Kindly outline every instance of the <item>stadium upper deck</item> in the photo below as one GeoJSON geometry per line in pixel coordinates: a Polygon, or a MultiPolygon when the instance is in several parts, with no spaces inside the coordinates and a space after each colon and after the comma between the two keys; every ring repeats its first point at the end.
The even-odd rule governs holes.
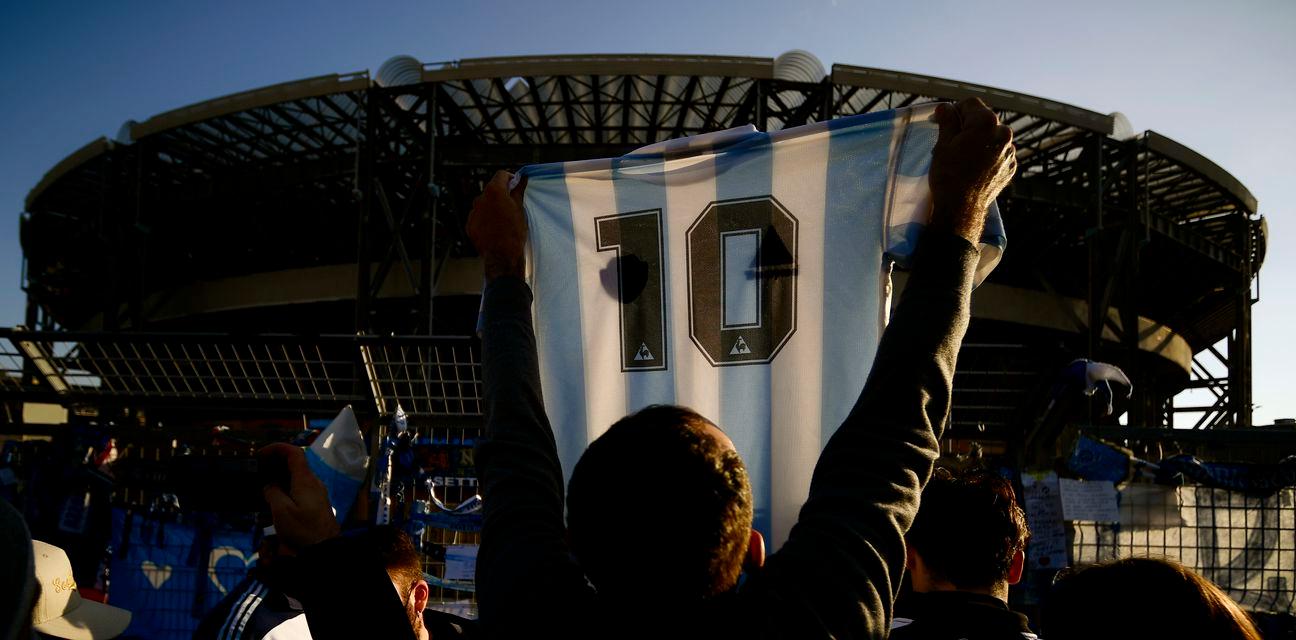
{"type": "Polygon", "coordinates": [[[652,142],[750,123],[765,131],[935,99],[982,98],[1015,130],[1020,172],[1001,202],[1011,241],[1003,263],[977,297],[974,326],[960,366],[969,372],[956,399],[955,421],[970,425],[1013,423],[1030,388],[1022,381],[1077,353],[1119,362],[1135,374],[1140,394],[1133,406],[1141,424],[1164,424],[1175,409],[1170,398],[1187,385],[1221,390],[1207,423],[1248,423],[1251,287],[1264,256],[1266,231],[1255,199],[1239,181],[1200,154],[1154,132],[1135,133],[1120,114],[1108,115],[1011,91],[895,71],[834,64],[829,72],[805,52],[790,52],[777,59],[709,56],[603,55],[490,58],[424,65],[404,56],[387,61],[373,79],[367,72],[324,76],[247,91],[127,123],[116,137],[94,140],[52,168],[30,192],[22,222],[30,327],[49,330],[469,334],[478,280],[461,228],[469,204],[490,172],[529,163],[620,155],[652,142]],[[1227,339],[1226,375],[1212,375],[1193,358],[1227,339]]]}

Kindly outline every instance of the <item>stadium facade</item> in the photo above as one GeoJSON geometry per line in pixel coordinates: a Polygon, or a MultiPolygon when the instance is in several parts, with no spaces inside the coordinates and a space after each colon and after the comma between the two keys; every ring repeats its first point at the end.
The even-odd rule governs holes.
{"type": "Polygon", "coordinates": [[[471,201],[493,171],[534,163],[621,155],[650,143],[749,123],[770,130],[928,101],[980,97],[1014,130],[1020,173],[999,201],[1010,237],[1004,261],[975,296],[973,324],[960,357],[952,420],[954,435],[1019,442],[1037,436],[1055,374],[1080,356],[1119,364],[1135,382],[1126,422],[1136,427],[1167,427],[1188,414],[1200,428],[1247,427],[1251,422],[1251,311],[1266,246],[1266,227],[1251,193],[1229,173],[1194,151],[1154,131],[1134,132],[1126,119],[1011,91],[896,71],[822,63],[806,52],[792,51],[775,59],[676,55],[586,55],[494,58],[425,64],[405,55],[390,59],[377,71],[315,77],[226,96],[123,125],[116,137],[94,140],[52,168],[27,197],[21,228],[28,306],[25,326],[7,330],[10,375],[2,378],[8,401],[55,403],[81,414],[123,416],[144,424],[207,412],[291,413],[352,403],[362,412],[385,415],[399,399],[414,418],[473,426],[480,414],[473,334],[481,272],[462,230],[471,201]],[[1174,399],[1184,389],[1202,390],[1212,402],[1188,407],[1174,399]]]}

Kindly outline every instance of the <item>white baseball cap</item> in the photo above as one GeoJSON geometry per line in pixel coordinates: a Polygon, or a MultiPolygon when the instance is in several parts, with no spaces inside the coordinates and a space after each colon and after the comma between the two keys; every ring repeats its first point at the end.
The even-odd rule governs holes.
{"type": "Polygon", "coordinates": [[[129,625],[131,613],[123,609],[84,599],[79,595],[68,557],[63,549],[38,540],[33,540],[36,578],[41,590],[32,614],[33,629],[41,633],[70,640],[99,640],[113,638],[121,634],[129,625]]]}

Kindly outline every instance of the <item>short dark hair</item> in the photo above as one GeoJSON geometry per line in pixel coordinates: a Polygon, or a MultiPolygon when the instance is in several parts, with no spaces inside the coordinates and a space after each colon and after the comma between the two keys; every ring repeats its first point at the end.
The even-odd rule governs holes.
{"type": "Polygon", "coordinates": [[[750,536],[754,508],[748,477],[741,457],[706,431],[713,424],[689,408],[656,404],[620,420],[588,447],[573,470],[568,489],[568,525],[572,548],[592,584],[604,595],[615,598],[636,598],[669,588],[684,598],[700,599],[720,594],[736,584],[750,536]]]}
{"type": "Polygon", "coordinates": [[[414,584],[423,579],[423,569],[420,554],[415,548],[409,536],[398,528],[391,525],[380,525],[373,527],[363,534],[366,539],[379,556],[387,573],[399,586],[399,591],[402,601],[408,599],[414,584]]]}
{"type": "Polygon", "coordinates": [[[1011,483],[993,471],[978,468],[960,471],[938,467],[921,495],[919,511],[906,537],[932,575],[962,589],[974,589],[990,587],[1007,579],[1014,554],[1024,549],[1029,533],[1024,512],[1018,504],[1011,483]]]}
{"type": "Polygon", "coordinates": [[[1042,637],[1059,640],[1102,638],[1112,639],[1161,637],[1170,638],[1198,637],[1225,640],[1260,640],[1261,636],[1248,615],[1215,584],[1177,562],[1156,558],[1124,558],[1059,573],[1041,611],[1042,637]]]}

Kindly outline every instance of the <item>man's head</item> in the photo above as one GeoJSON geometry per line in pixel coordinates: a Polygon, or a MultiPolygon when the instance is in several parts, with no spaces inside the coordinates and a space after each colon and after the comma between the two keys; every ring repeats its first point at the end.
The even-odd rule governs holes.
{"type": "Polygon", "coordinates": [[[981,469],[957,472],[938,467],[923,492],[918,514],[907,535],[909,568],[915,591],[959,590],[986,593],[1006,600],[1008,586],[1020,581],[1024,560],[1024,548],[1029,535],[1024,512],[1018,504],[1011,483],[993,472],[981,469]]]}
{"type": "Polygon", "coordinates": [[[402,603],[405,608],[416,637],[426,640],[426,631],[423,625],[423,613],[429,598],[429,588],[424,576],[421,558],[407,534],[393,526],[385,525],[372,528],[366,533],[378,553],[402,603]]]}
{"type": "Polygon", "coordinates": [[[703,599],[733,588],[752,545],[753,502],[745,467],[733,444],[715,425],[686,407],[655,405],[619,420],[584,452],[572,473],[568,493],[568,525],[572,548],[594,586],[607,597],[629,600],[669,589],[690,599],[703,599]]]}

